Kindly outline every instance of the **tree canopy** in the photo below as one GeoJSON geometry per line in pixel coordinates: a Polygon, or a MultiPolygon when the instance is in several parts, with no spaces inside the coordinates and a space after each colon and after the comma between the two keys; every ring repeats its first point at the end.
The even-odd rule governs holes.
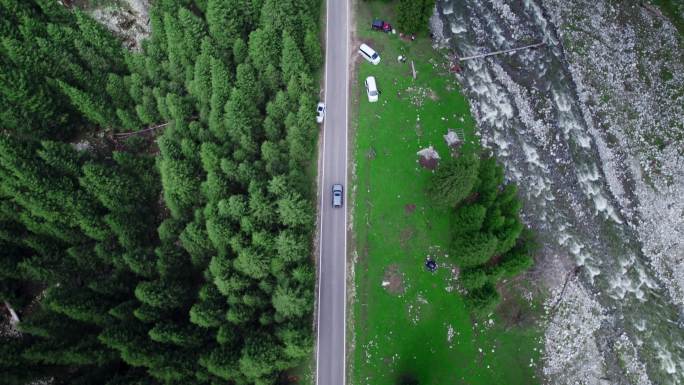
{"type": "Polygon", "coordinates": [[[516,276],[531,267],[533,242],[531,232],[524,227],[519,216],[521,206],[515,185],[505,183],[503,170],[490,155],[465,154],[459,157],[442,162],[432,178],[428,187],[428,193],[437,204],[449,206],[452,217],[452,237],[449,252],[461,269],[460,282],[466,292],[466,302],[476,316],[486,316],[498,304],[499,298],[495,284],[502,279],[516,276]]]}
{"type": "Polygon", "coordinates": [[[310,161],[317,131],[313,116],[321,54],[318,26],[320,3],[310,0],[157,0],[150,10],[151,37],[143,42],[141,52],[127,52],[119,40],[84,12],[47,0],[0,0],[0,103],[0,209],[0,243],[5,255],[0,264],[0,303],[7,301],[20,318],[15,334],[1,337],[0,362],[4,382],[20,384],[48,378],[64,384],[274,384],[282,371],[297,365],[312,349],[313,269],[309,258],[314,216],[311,186],[303,170],[310,161]]]}

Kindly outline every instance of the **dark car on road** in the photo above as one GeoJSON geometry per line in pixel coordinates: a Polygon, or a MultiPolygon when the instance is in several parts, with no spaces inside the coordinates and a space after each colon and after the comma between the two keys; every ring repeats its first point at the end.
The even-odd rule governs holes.
{"type": "Polygon", "coordinates": [[[332,187],[332,204],[334,208],[337,208],[342,207],[343,203],[343,186],[340,184],[334,184],[332,187]]]}
{"type": "Polygon", "coordinates": [[[391,24],[379,19],[374,19],[372,23],[372,29],[381,31],[386,32],[391,32],[392,28],[391,24]]]}

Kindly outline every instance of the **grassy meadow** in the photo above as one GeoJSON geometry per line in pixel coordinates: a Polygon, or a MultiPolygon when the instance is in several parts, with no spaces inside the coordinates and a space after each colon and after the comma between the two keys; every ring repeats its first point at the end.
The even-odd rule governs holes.
{"type": "Polygon", "coordinates": [[[392,3],[376,2],[360,2],[356,11],[357,37],[353,49],[364,41],[380,53],[382,61],[377,67],[363,60],[358,62],[351,95],[354,154],[354,205],[353,209],[355,278],[352,333],[349,341],[353,348],[349,383],[356,385],[384,385],[408,383],[431,384],[534,384],[539,356],[539,333],[532,328],[512,326],[510,314],[528,311],[529,303],[520,298],[509,300],[501,308],[507,309],[484,319],[472,321],[458,290],[455,265],[448,254],[450,215],[446,210],[432,206],[424,189],[432,173],[418,164],[416,152],[432,145],[443,159],[450,154],[442,136],[451,128],[465,135],[462,153],[476,148],[475,124],[456,80],[448,71],[443,53],[433,49],[429,38],[420,35],[415,41],[403,40],[398,36],[370,30],[371,18],[382,17],[393,23],[392,3]],[[368,103],[363,80],[370,75],[375,76],[381,94],[378,103],[368,103]],[[438,270],[432,274],[423,267],[428,255],[438,263],[438,270]],[[417,80],[412,79],[411,60],[416,64],[417,80]],[[397,55],[405,55],[409,59],[404,63],[398,63],[397,55]]]}

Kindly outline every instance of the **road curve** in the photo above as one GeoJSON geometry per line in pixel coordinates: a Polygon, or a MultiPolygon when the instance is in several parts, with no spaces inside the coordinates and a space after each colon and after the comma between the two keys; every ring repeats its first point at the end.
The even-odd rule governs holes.
{"type": "Polygon", "coordinates": [[[321,203],[320,212],[320,230],[317,321],[316,370],[316,385],[345,385],[346,365],[345,354],[346,320],[346,263],[347,177],[347,142],[349,66],[349,0],[327,0],[326,11],[325,88],[326,115],[323,127],[323,138],[319,156],[322,157],[319,184],[321,203]],[[334,183],[344,184],[344,208],[332,208],[331,188],[334,183]]]}

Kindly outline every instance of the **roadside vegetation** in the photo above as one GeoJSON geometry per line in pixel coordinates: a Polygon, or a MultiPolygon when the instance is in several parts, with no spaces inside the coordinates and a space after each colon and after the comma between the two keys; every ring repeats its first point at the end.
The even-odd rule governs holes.
{"type": "Polygon", "coordinates": [[[150,11],[152,35],[139,54],[123,50],[120,42],[89,16],[51,0],[0,0],[0,168],[0,298],[4,313],[16,312],[18,323],[2,318],[0,365],[4,384],[22,384],[43,380],[58,384],[274,384],[283,372],[309,359],[314,341],[311,334],[314,275],[310,246],[314,219],[310,165],[318,129],[315,118],[318,71],[322,61],[318,25],[321,2],[309,0],[157,0],[150,11]]]}
{"type": "Polygon", "coordinates": [[[370,30],[371,20],[377,17],[393,23],[399,8],[397,3],[362,2],[357,11],[357,43],[367,43],[381,54],[381,63],[376,67],[362,59],[358,66],[353,101],[356,113],[354,210],[355,256],[354,354],[352,380],[356,384],[532,384],[538,382],[536,364],[540,356],[539,334],[527,314],[538,312],[538,305],[521,297],[520,283],[510,279],[531,266],[531,236],[520,222],[516,186],[504,184],[502,167],[480,147],[467,101],[459,92],[459,86],[442,53],[432,49],[430,40],[420,33],[414,40],[370,30]],[[363,82],[367,76],[374,76],[381,94],[378,103],[368,103],[363,82]],[[433,273],[425,265],[430,261],[436,262],[436,269],[433,273]],[[449,144],[443,138],[450,132],[455,141],[449,144]],[[418,75],[413,79],[411,61],[418,75]],[[440,159],[428,159],[436,152],[440,159]],[[406,62],[399,61],[398,56],[406,56],[406,62]],[[500,305],[502,294],[507,300],[500,305]]]}

